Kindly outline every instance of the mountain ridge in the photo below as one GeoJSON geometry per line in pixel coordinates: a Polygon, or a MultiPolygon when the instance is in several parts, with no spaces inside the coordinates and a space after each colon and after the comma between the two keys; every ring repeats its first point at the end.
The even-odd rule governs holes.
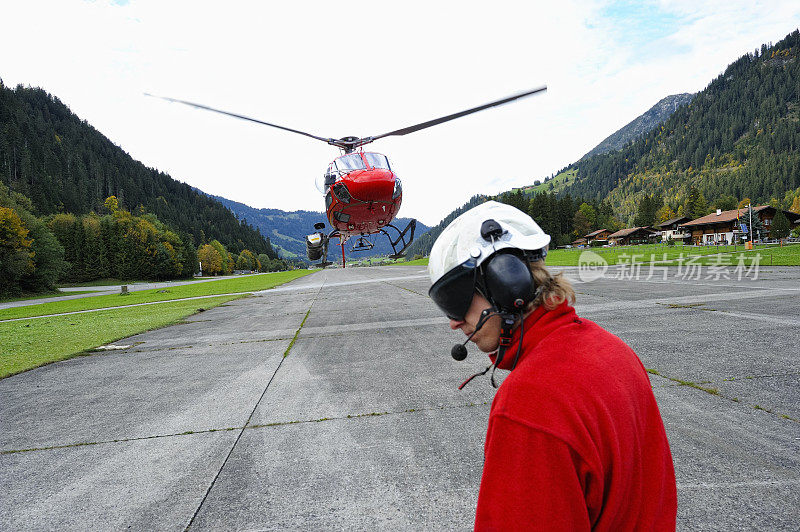
{"type": "Polygon", "coordinates": [[[596,155],[618,150],[630,142],[648,133],[668,118],[680,107],[689,103],[694,97],[696,93],[681,93],[664,97],[649,109],[607,137],[591,150],[584,155],[580,160],[596,155]]]}
{"type": "Polygon", "coordinates": [[[29,196],[38,216],[69,212],[78,215],[102,212],[105,199],[112,195],[117,197],[121,207],[138,213],[142,207],[173,229],[192,238],[194,246],[216,239],[223,243],[228,250],[238,254],[243,249],[277,258],[268,240],[254,228],[240,222],[229,210],[212,198],[197,193],[190,186],[136,160],[87,122],[73,113],[66,104],[43,89],[20,86],[11,89],[0,83],[0,178],[11,190],[29,196]]]}
{"type": "MultiPolygon", "coordinates": [[[[210,195],[231,211],[240,220],[244,220],[270,238],[271,243],[280,253],[285,258],[307,262],[305,242],[305,237],[314,231],[313,224],[319,222],[328,222],[324,212],[300,210],[294,211],[287,211],[271,208],[256,208],[220,196],[210,195]]],[[[373,240],[375,246],[370,252],[360,252],[350,258],[369,257],[391,254],[392,250],[386,237],[382,235],[374,235],[373,240]]],[[[329,260],[336,261],[341,260],[340,246],[334,244],[329,247],[329,260]]],[[[401,217],[393,219],[393,224],[402,230],[411,219],[401,217]]],[[[429,227],[418,221],[415,235],[419,236],[428,231],[429,227]]],[[[344,250],[348,251],[347,244],[344,250]]]]}

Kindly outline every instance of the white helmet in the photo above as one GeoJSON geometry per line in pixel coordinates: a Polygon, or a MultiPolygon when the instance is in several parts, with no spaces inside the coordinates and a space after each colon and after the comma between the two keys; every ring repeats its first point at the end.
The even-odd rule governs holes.
{"type": "Polygon", "coordinates": [[[435,242],[430,253],[428,269],[432,284],[429,295],[440,308],[451,318],[463,320],[476,288],[476,283],[480,284],[479,267],[490,257],[499,251],[507,249],[518,250],[530,260],[542,260],[546,254],[546,249],[551,239],[530,216],[511,206],[490,200],[462,214],[445,228],[435,242]]]}

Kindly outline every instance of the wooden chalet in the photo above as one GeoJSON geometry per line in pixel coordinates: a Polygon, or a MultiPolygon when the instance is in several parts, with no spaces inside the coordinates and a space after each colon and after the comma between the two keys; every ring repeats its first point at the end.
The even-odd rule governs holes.
{"type": "Polygon", "coordinates": [[[609,243],[613,245],[626,245],[645,244],[651,242],[652,236],[657,233],[657,232],[647,227],[634,227],[632,228],[626,228],[611,234],[608,237],[609,243]]]}
{"type": "Polygon", "coordinates": [[[676,217],[656,225],[656,229],[659,230],[662,241],[666,242],[670,240],[687,241],[691,238],[691,232],[679,226],[682,224],[691,221],[691,218],[686,216],[682,216],[680,217],[676,217]]]}
{"type": "MultiPolygon", "coordinates": [[[[711,244],[732,244],[739,237],[745,237],[749,239],[749,235],[745,235],[742,225],[749,227],[749,214],[747,208],[724,211],[717,210],[717,212],[680,224],[681,228],[691,232],[691,242],[696,245],[711,244]]],[[[753,207],[753,217],[758,216],[767,232],[778,209],[768,205],[753,207]]],[[[800,222],[800,214],[784,210],[783,212],[791,224],[795,226],[800,222]]],[[[761,235],[765,239],[768,235],[761,235]]],[[[758,238],[755,234],[753,238],[758,238]]]]}
{"type": "Polygon", "coordinates": [[[601,245],[607,243],[609,235],[613,232],[606,229],[598,229],[588,234],[584,235],[586,242],[590,245],[595,241],[599,241],[601,245]]]}

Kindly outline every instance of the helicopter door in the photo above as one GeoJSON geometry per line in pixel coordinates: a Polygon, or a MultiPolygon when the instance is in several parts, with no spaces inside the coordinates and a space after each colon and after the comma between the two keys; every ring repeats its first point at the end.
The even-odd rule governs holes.
{"type": "Polygon", "coordinates": [[[338,172],[334,163],[331,163],[326,170],[324,176],[319,176],[315,181],[315,185],[318,190],[323,194],[327,194],[329,191],[331,186],[334,184],[338,177],[338,172]]]}

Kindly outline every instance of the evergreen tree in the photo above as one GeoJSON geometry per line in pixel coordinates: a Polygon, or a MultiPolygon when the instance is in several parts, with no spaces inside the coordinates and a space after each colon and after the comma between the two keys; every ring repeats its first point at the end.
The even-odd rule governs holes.
{"type": "Polygon", "coordinates": [[[781,239],[789,236],[791,229],[791,224],[782,210],[778,209],[772,220],[770,228],[770,237],[776,239],[781,239]]]}
{"type": "MultiPolygon", "coordinates": [[[[205,242],[206,238],[218,240],[237,254],[245,248],[277,258],[277,254],[268,241],[248,223],[240,221],[217,201],[135,160],[96,130],[76,116],[61,102],[41,89],[21,87],[12,89],[0,84],[0,181],[16,192],[29,197],[35,209],[28,210],[44,216],[67,213],[83,216],[95,212],[113,214],[124,208],[133,208],[137,218],[149,212],[175,231],[192,235],[194,242],[205,242]]],[[[92,255],[83,255],[69,261],[76,278],[78,272],[85,276],[91,271],[106,266],[93,264],[92,255]]],[[[138,270],[143,274],[154,269],[151,261],[140,264],[122,264],[123,269],[138,270]]],[[[145,247],[152,253],[169,253],[168,247],[150,241],[145,247]]],[[[67,250],[81,251],[81,247],[65,246],[67,250]]],[[[76,234],[82,230],[75,226],[76,234]]]]}
{"type": "Polygon", "coordinates": [[[592,231],[592,226],[589,221],[586,215],[583,211],[579,210],[575,212],[573,219],[574,221],[574,235],[579,238],[587,234],[592,231]]]}
{"type": "Polygon", "coordinates": [[[656,194],[650,195],[643,195],[640,201],[636,216],[633,224],[639,227],[646,227],[654,225],[656,223],[658,210],[662,207],[663,201],[660,195],[656,194]]]}
{"type": "Polygon", "coordinates": [[[258,266],[258,271],[263,272],[270,271],[269,266],[270,258],[265,254],[260,254],[257,256],[258,266]]]}

